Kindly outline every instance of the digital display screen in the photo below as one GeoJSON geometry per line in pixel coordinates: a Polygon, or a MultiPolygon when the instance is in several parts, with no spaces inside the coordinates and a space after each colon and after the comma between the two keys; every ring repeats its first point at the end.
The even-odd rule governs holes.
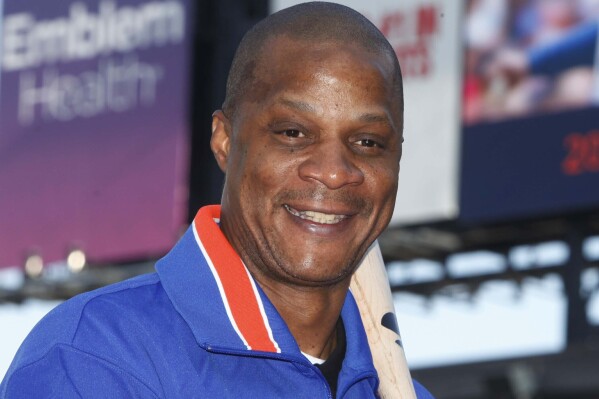
{"type": "Polygon", "coordinates": [[[594,0],[529,0],[525,1],[470,1],[466,3],[464,27],[465,43],[462,121],[463,125],[460,195],[460,218],[466,221],[481,222],[542,216],[571,211],[584,210],[599,207],[599,87],[599,2],[594,0]]]}

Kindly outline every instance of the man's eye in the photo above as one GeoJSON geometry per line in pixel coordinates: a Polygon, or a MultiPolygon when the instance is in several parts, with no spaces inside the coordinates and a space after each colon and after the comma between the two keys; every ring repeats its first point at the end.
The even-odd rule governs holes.
{"type": "Polygon", "coordinates": [[[288,129],[286,130],[279,132],[286,137],[294,138],[303,137],[304,135],[300,130],[294,129],[288,129]]]}
{"type": "Polygon", "coordinates": [[[381,147],[381,145],[375,141],[371,139],[362,139],[358,141],[358,144],[365,147],[381,147]]]}

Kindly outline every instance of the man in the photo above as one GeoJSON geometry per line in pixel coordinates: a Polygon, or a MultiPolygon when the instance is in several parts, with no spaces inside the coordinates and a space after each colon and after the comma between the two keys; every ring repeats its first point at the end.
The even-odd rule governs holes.
{"type": "MultiPolygon", "coordinates": [[[[213,113],[211,148],[226,177],[221,206],[202,207],[187,233],[170,253],[157,263],[157,272],[76,297],[56,309],[40,323],[24,343],[0,388],[0,398],[60,397],[225,398],[375,398],[378,381],[356,304],[348,290],[351,277],[364,253],[389,222],[394,204],[402,145],[403,107],[401,74],[393,50],[378,30],[362,16],[346,7],[324,3],[309,3],[286,9],[263,20],[243,38],[232,65],[223,110],[213,113]]],[[[431,397],[420,385],[415,384],[419,398],[431,397]]]]}

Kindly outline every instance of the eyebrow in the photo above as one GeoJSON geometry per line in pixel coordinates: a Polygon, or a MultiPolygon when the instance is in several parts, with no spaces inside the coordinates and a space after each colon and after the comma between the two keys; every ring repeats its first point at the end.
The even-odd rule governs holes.
{"type": "MultiPolygon", "coordinates": [[[[287,107],[300,111],[310,113],[316,113],[316,109],[311,105],[307,103],[302,101],[294,100],[284,98],[280,100],[281,104],[287,107]]],[[[392,126],[392,122],[391,122],[386,114],[366,113],[359,116],[358,119],[360,122],[369,123],[382,123],[387,124],[392,126]]]]}
{"type": "Polygon", "coordinates": [[[306,102],[288,99],[283,98],[280,101],[281,104],[290,108],[300,111],[311,113],[316,113],[316,111],[314,107],[307,103],[306,102]]]}
{"type": "Polygon", "coordinates": [[[381,114],[365,113],[367,114],[363,114],[358,118],[361,122],[370,123],[381,123],[390,124],[389,117],[388,119],[387,115],[381,114]]]}

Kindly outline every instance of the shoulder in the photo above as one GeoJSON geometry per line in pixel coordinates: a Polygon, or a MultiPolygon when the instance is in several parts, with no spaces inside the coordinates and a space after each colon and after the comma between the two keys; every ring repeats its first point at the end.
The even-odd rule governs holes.
{"type": "Polygon", "coordinates": [[[144,330],[162,327],[155,321],[164,314],[174,315],[176,313],[166,295],[156,274],[147,274],[74,297],[55,308],[38,323],[22,344],[8,371],[3,386],[11,379],[15,383],[25,376],[53,375],[57,378],[61,375],[76,376],[86,369],[100,375],[104,373],[119,375],[136,382],[145,379],[135,372],[130,373],[125,370],[135,370],[135,363],[132,359],[145,350],[143,346],[144,330]]]}
{"type": "Polygon", "coordinates": [[[123,318],[123,312],[131,313],[143,309],[140,303],[160,290],[160,282],[156,274],[149,274],[140,276],[76,296],[66,301],[51,311],[35,326],[22,345],[17,356],[38,357],[50,346],[57,344],[72,344],[83,330],[90,328],[94,320],[107,318],[112,319],[123,318]]]}
{"type": "Polygon", "coordinates": [[[35,397],[55,397],[68,398],[83,397],[91,399],[109,397],[130,397],[154,399],[160,397],[159,388],[143,375],[127,369],[116,363],[77,349],[65,344],[55,344],[47,350],[45,354],[30,363],[11,368],[0,386],[0,398],[21,399],[27,399],[35,397]]]}

